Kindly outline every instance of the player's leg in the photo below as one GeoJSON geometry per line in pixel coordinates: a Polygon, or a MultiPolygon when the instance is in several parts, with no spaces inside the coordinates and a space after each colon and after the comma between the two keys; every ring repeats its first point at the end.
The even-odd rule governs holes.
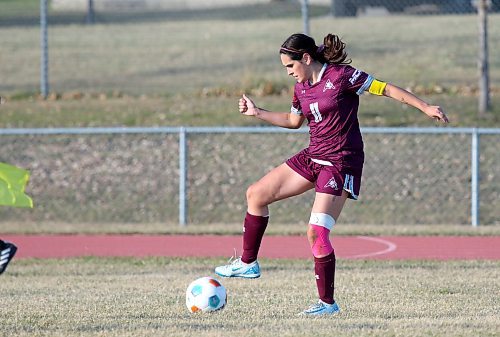
{"type": "Polygon", "coordinates": [[[9,263],[14,256],[17,250],[17,248],[13,243],[7,242],[0,240],[0,274],[2,274],[6,269],[9,263]]]}
{"type": "Polygon", "coordinates": [[[348,197],[357,198],[359,191],[361,174],[354,176],[338,170],[334,166],[323,168],[319,174],[316,183],[316,195],[314,204],[312,210],[307,232],[309,241],[313,255],[315,264],[315,275],[319,298],[319,302],[303,312],[306,314],[328,314],[340,311],[334,299],[334,285],[336,262],[335,252],[329,237],[330,232],[338,219],[348,197]]]}
{"type": "Polygon", "coordinates": [[[305,311],[304,314],[328,314],[340,311],[334,299],[334,283],[336,263],[335,252],[329,237],[330,232],[339,216],[348,196],[347,191],[342,191],[340,196],[322,193],[317,193],[309,222],[307,234],[313,255],[315,268],[314,268],[317,288],[320,301],[305,311]]]}
{"type": "Polygon", "coordinates": [[[250,186],[247,191],[247,197],[248,209],[245,217],[243,231],[243,252],[242,256],[229,264],[224,266],[217,267],[215,271],[218,275],[226,277],[236,277],[255,278],[260,276],[260,270],[257,259],[262,239],[268,223],[269,217],[268,205],[276,201],[280,200],[303,193],[313,187],[313,183],[303,177],[292,169],[286,164],[282,164],[271,171],[258,181],[250,186]]]}
{"type": "Polygon", "coordinates": [[[269,211],[268,207],[271,203],[297,195],[301,194],[313,187],[313,183],[307,180],[293,170],[286,164],[282,164],[271,171],[258,181],[249,187],[246,194],[248,208],[244,223],[243,244],[243,250],[242,261],[246,263],[250,263],[256,260],[261,241],[269,219],[269,211]]]}

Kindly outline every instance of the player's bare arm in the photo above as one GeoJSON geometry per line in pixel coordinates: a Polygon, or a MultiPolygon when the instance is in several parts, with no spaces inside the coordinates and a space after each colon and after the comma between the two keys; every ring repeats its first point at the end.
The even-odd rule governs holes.
{"type": "Polygon", "coordinates": [[[387,82],[383,95],[394,99],[402,103],[404,103],[414,107],[420,110],[425,113],[429,117],[445,123],[449,122],[448,118],[440,106],[430,105],[413,94],[401,88],[391,84],[387,82]]]}
{"type": "Polygon", "coordinates": [[[269,123],[276,126],[292,129],[296,129],[301,127],[305,118],[304,116],[285,112],[276,112],[270,111],[257,107],[253,101],[247,96],[243,95],[239,102],[239,111],[243,114],[249,116],[253,116],[269,123]]]}

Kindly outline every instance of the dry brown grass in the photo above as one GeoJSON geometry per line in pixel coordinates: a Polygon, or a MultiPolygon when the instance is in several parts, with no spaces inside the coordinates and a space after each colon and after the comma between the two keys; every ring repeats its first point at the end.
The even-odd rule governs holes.
{"type": "Polygon", "coordinates": [[[61,260],[15,260],[1,279],[0,295],[2,299],[0,322],[1,336],[285,336],[499,336],[499,294],[500,261],[419,262],[415,261],[338,261],[336,284],[337,299],[343,310],[337,317],[311,318],[300,317],[296,314],[314,301],[316,295],[311,260],[261,260],[263,276],[256,280],[223,279],[223,283],[227,289],[229,301],[227,307],[218,313],[197,315],[189,314],[184,305],[184,293],[189,282],[198,277],[212,274],[213,266],[226,262],[219,259],[179,259],[157,258],[140,259],[120,258],[82,258],[61,260]]]}

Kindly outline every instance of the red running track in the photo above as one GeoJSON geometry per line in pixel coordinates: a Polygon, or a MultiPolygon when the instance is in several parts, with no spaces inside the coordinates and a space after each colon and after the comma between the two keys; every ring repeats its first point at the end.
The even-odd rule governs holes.
{"type": "MultiPolygon", "coordinates": [[[[133,256],[137,257],[154,256],[189,257],[228,257],[232,255],[235,247],[241,255],[242,236],[191,235],[3,235],[1,239],[13,242],[19,247],[15,258],[60,258],[84,256],[133,256]]],[[[416,236],[407,237],[387,236],[376,237],[354,236],[339,236],[332,239],[337,257],[347,259],[431,259],[436,260],[477,259],[500,260],[500,236],[477,237],[453,236],[430,236],[426,237],[416,236]]],[[[311,254],[306,236],[264,236],[259,256],[271,258],[310,258],[311,254]]]]}

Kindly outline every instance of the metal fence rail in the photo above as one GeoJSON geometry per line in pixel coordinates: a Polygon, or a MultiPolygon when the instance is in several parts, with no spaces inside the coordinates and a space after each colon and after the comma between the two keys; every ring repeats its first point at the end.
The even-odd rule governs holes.
{"type": "MultiPolygon", "coordinates": [[[[272,127],[139,127],[135,128],[72,128],[0,129],[1,160],[30,169],[32,176],[28,189],[36,204],[35,210],[29,214],[15,210],[0,210],[0,215],[5,222],[15,218],[27,221],[89,222],[175,222],[184,225],[189,223],[238,222],[245,207],[244,195],[248,185],[307,145],[307,128],[294,130],[272,127]]],[[[500,224],[500,211],[495,206],[500,198],[500,157],[497,147],[500,129],[474,128],[362,128],[366,150],[366,161],[360,201],[346,205],[342,221],[351,223],[426,224],[455,223],[476,225],[500,224]]],[[[304,195],[272,205],[273,222],[299,222],[309,210],[312,196],[309,192],[304,195]]]]}

